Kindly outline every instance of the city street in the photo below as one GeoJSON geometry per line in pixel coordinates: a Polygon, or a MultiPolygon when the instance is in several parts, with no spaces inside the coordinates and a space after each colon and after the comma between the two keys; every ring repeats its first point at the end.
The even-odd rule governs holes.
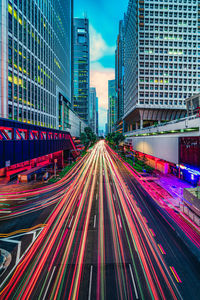
{"type": "Polygon", "coordinates": [[[6,251],[12,255],[7,267],[0,268],[0,299],[100,299],[199,299],[200,280],[199,265],[182,241],[178,237],[173,228],[161,215],[153,201],[124,163],[112,149],[103,141],[99,141],[68,173],[64,178],[57,183],[31,191],[1,194],[0,203],[1,207],[0,218],[0,249],[6,251]]]}

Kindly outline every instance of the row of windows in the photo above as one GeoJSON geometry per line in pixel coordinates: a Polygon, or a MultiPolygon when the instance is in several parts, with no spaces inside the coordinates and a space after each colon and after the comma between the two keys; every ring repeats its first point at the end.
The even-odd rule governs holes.
{"type": "Polygon", "coordinates": [[[150,99],[150,100],[147,99],[143,100],[145,99],[141,99],[137,102],[139,102],[139,104],[145,104],[160,105],[185,105],[185,101],[178,100],[180,101],[174,100],[176,101],[171,100],[167,101],[169,100],[154,100],[150,99]]]}
{"type": "MultiPolygon", "coordinates": [[[[155,40],[139,40],[139,46],[150,46],[171,47],[169,48],[174,47],[176,47],[180,44],[176,42],[172,42],[170,41],[171,42],[165,41],[166,42],[155,40]]],[[[197,52],[196,49],[183,49],[183,54],[191,54],[193,50],[193,54],[196,55],[197,53],[197,52]]],[[[193,46],[193,48],[197,46],[197,43],[187,43],[189,48],[189,46],[190,44],[192,48],[193,46]]],[[[199,54],[200,54],[200,50],[198,53],[199,54]]],[[[184,48],[186,47],[182,46],[180,47],[184,47],[184,48]]],[[[183,45],[182,43],[181,45],[183,45]]]]}
{"type": "MultiPolygon", "coordinates": [[[[166,3],[164,2],[169,3],[174,3],[174,2],[176,3],[180,2],[178,3],[184,4],[188,3],[189,4],[197,4],[197,1],[199,0],[176,0],[177,1],[175,2],[175,0],[159,0],[159,2],[163,3],[162,2],[166,3]]],[[[157,0],[148,0],[148,2],[155,2],[155,4],[157,4],[157,0]]]]}
{"type": "Polygon", "coordinates": [[[183,86],[185,87],[181,86],[177,87],[178,86],[165,86],[159,85],[161,86],[155,85],[139,85],[140,90],[153,90],[166,91],[170,90],[168,91],[174,91],[172,92],[177,91],[181,92],[184,91],[192,91],[194,92],[198,89],[194,86],[193,88],[188,86],[183,86]]]}
{"type": "MultiPolygon", "coordinates": [[[[180,12],[179,13],[175,12],[169,12],[155,11],[153,15],[153,11],[147,12],[145,10],[145,14],[144,12],[140,12],[140,16],[139,14],[140,19],[144,18],[144,16],[146,17],[150,15],[150,16],[154,17],[152,16],[159,17],[157,16],[164,18],[178,18],[183,19],[181,18],[196,19],[197,17],[197,13],[180,12]]],[[[174,22],[174,24],[178,24],[179,20],[176,21],[178,22],[174,22]]],[[[151,18],[152,22],[154,22],[153,19],[154,18],[151,18]]]]}
{"type": "Polygon", "coordinates": [[[171,98],[177,98],[184,99],[182,98],[186,99],[187,98],[189,94],[187,93],[183,93],[182,95],[182,93],[178,95],[177,93],[156,93],[150,92],[152,93],[145,92],[147,93],[140,92],[139,95],[140,98],[147,97],[153,98],[156,97],[169,98],[173,99],[171,98]]]}
{"type": "MultiPolygon", "coordinates": [[[[171,32],[176,33],[176,32],[183,33],[181,32],[186,33],[197,33],[197,29],[195,26],[194,28],[190,27],[183,27],[185,28],[181,27],[161,26],[162,25],[158,26],[154,25],[155,26],[145,26],[144,29],[146,31],[165,31],[169,33],[171,32]]],[[[148,34],[147,32],[146,34],[148,34]]]]}
{"type": "MultiPolygon", "coordinates": [[[[195,71],[191,72],[193,71],[188,72],[184,71],[184,72],[181,71],[177,72],[179,71],[174,71],[174,76],[178,76],[182,77],[180,76],[189,77],[193,77],[191,76],[196,77],[196,76],[200,77],[200,73],[194,72],[195,71]]],[[[152,66],[149,66],[153,69],[151,70],[143,69],[139,69],[140,76],[141,75],[149,75],[147,74],[154,75],[155,73],[155,72],[154,68],[158,68],[158,64],[155,64],[155,65],[151,67],[152,66]]],[[[165,68],[168,69],[168,67],[165,68]]],[[[162,66],[161,67],[162,69],[162,66]]]]}
{"type": "MultiPolygon", "coordinates": [[[[197,64],[192,65],[188,64],[182,64],[178,63],[180,64],[175,63],[173,64],[171,63],[167,64],[165,63],[164,65],[160,64],[160,66],[168,69],[174,69],[183,70],[181,69],[187,70],[191,70],[193,71],[198,69],[199,70],[200,70],[200,66],[196,65],[197,64]]],[[[145,68],[143,67],[148,68],[146,67],[150,68],[154,68],[154,67],[153,63],[147,63],[149,62],[143,63],[145,62],[140,62],[139,65],[140,68],[145,68]]],[[[156,68],[156,64],[155,62],[155,66],[156,68]]]]}
{"type": "Polygon", "coordinates": [[[40,113],[34,112],[36,111],[27,110],[22,107],[12,106],[14,105],[9,104],[8,107],[8,117],[11,119],[18,120],[16,121],[21,121],[36,125],[49,127],[54,128],[56,128],[56,119],[50,116],[42,114],[40,111],[40,113]]]}
{"type": "MultiPolygon", "coordinates": [[[[169,10],[167,9],[172,10],[172,9],[177,10],[182,10],[182,9],[186,11],[196,10],[196,1],[193,6],[191,5],[177,5],[177,3],[169,4],[170,5],[166,4],[161,4],[145,3],[145,4],[145,8],[156,9],[162,9],[160,10],[164,9],[169,10]]],[[[140,7],[143,8],[144,6],[144,5],[140,4],[140,7]]]]}
{"type": "MultiPolygon", "coordinates": [[[[178,61],[177,60],[186,62],[189,61],[194,61],[194,62],[198,59],[195,57],[188,57],[182,56],[183,52],[183,50],[182,49],[172,48],[154,48],[144,47],[146,48],[140,47],[139,50],[140,53],[150,54],[163,54],[161,55],[156,55],[156,57],[159,57],[163,55],[164,53],[164,57],[165,59],[169,57],[169,58],[173,58],[174,61],[178,61]],[[174,56],[169,56],[172,55],[174,56]]],[[[149,56],[150,55],[145,55],[145,59],[149,59],[149,56]]],[[[198,44],[198,47],[200,47],[200,44],[198,44]]],[[[153,55],[152,55],[150,56],[152,59],[153,55]]],[[[191,45],[189,46],[188,44],[188,47],[191,47],[191,45]]],[[[200,62],[199,59],[198,61],[200,62]]]]}
{"type": "MultiPolygon", "coordinates": [[[[156,83],[160,82],[158,83],[163,83],[167,84],[168,83],[173,83],[173,81],[176,85],[177,83],[182,84],[187,84],[192,85],[190,84],[196,85],[198,83],[199,86],[200,84],[200,80],[197,81],[197,79],[187,79],[189,78],[183,79],[179,78],[179,80],[177,77],[173,78],[163,78],[165,79],[156,77],[155,78],[153,77],[141,77],[139,78],[140,82],[147,82],[156,83]]],[[[170,71],[169,74],[171,76],[174,74],[170,74],[170,71]]],[[[175,85],[174,89],[176,87],[175,85]]]]}

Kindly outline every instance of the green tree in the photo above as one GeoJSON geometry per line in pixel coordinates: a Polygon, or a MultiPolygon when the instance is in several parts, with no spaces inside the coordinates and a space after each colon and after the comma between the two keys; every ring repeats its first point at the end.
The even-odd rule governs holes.
{"type": "Polygon", "coordinates": [[[81,141],[84,145],[86,149],[91,145],[95,143],[97,139],[96,135],[93,133],[90,127],[87,127],[85,128],[83,133],[81,133],[80,138],[81,141]]]}

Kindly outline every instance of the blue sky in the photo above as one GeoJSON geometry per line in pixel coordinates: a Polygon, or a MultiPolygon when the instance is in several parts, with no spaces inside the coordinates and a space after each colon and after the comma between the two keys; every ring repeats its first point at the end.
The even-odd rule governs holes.
{"type": "Polygon", "coordinates": [[[83,17],[86,15],[89,20],[90,26],[90,58],[91,56],[90,66],[91,70],[90,75],[90,86],[96,87],[97,91],[97,95],[99,98],[99,129],[105,129],[107,109],[108,87],[107,81],[113,79],[114,79],[114,67],[115,59],[114,54],[119,24],[119,20],[123,18],[124,12],[126,12],[128,4],[128,0],[74,0],[74,17],[83,17]]]}

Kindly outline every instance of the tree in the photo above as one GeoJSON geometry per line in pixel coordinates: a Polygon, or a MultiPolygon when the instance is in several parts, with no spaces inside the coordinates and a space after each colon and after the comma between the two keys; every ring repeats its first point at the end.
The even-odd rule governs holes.
{"type": "Polygon", "coordinates": [[[117,146],[121,143],[120,142],[124,141],[125,138],[123,134],[118,132],[111,132],[113,133],[109,133],[106,138],[106,140],[112,145],[117,146]]]}
{"type": "Polygon", "coordinates": [[[96,135],[93,133],[90,127],[87,127],[85,128],[83,133],[81,133],[80,138],[81,141],[84,145],[86,149],[90,146],[90,145],[95,143],[97,139],[96,135]]]}
{"type": "Polygon", "coordinates": [[[123,134],[119,132],[116,132],[113,138],[113,139],[117,147],[120,143],[121,142],[125,140],[125,138],[123,134]]]}

